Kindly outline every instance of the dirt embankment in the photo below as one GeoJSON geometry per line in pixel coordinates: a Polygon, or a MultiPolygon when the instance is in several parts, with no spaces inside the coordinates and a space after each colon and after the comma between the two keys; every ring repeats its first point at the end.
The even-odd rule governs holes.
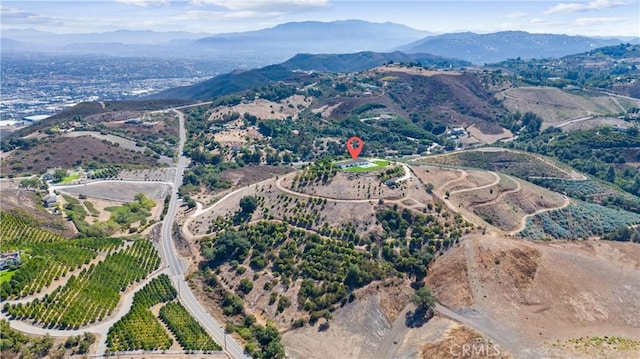
{"type": "Polygon", "coordinates": [[[356,292],[356,300],[337,310],[333,315],[334,319],[330,321],[328,329],[322,329],[317,325],[289,331],[283,334],[283,341],[290,358],[340,358],[349,359],[374,357],[379,347],[391,330],[391,325],[408,302],[410,294],[412,290],[404,280],[392,279],[387,281],[374,283],[356,292]]]}
{"type": "MultiPolygon", "coordinates": [[[[510,336],[512,340],[507,348],[517,357],[529,358],[552,357],[566,358],[583,357],[568,346],[552,345],[585,336],[616,336],[633,340],[640,340],[640,304],[637,300],[640,295],[640,247],[632,243],[595,241],[538,243],[493,236],[468,237],[463,244],[451,250],[432,265],[426,281],[433,289],[440,302],[466,318],[475,329],[494,328],[498,322],[503,328],[504,334],[492,339],[501,344],[501,340],[510,336]]],[[[607,350],[607,357],[624,358],[628,351],[629,350],[607,350]]]]}

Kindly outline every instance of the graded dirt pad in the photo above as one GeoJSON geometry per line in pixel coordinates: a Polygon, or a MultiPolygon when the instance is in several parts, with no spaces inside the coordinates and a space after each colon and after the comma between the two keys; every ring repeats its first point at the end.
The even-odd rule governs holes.
{"type": "Polygon", "coordinates": [[[320,113],[322,117],[322,118],[327,119],[331,117],[333,110],[334,110],[342,105],[342,101],[333,105],[324,105],[320,107],[311,110],[311,112],[315,114],[320,113]]]}
{"type": "MultiPolygon", "coordinates": [[[[510,88],[496,95],[500,99],[504,99],[504,105],[513,112],[518,111],[522,113],[529,112],[535,113],[544,119],[542,127],[543,129],[569,120],[597,114],[612,115],[620,113],[623,109],[619,101],[617,102],[610,96],[602,94],[590,94],[572,93],[566,92],[554,87],[523,87],[519,88],[510,88]]],[[[624,105],[631,105],[635,102],[635,106],[640,105],[640,99],[624,105]]]]}
{"type": "Polygon", "coordinates": [[[282,166],[257,165],[259,166],[250,165],[244,167],[226,170],[220,173],[219,177],[223,180],[230,180],[233,182],[232,187],[240,187],[255,183],[280,175],[288,173],[294,170],[292,167],[282,166]]]}
{"type": "MultiPolygon", "coordinates": [[[[544,357],[573,358],[582,356],[569,348],[550,345],[557,342],[584,336],[615,336],[636,340],[640,340],[640,303],[637,299],[640,295],[640,248],[637,244],[604,241],[534,242],[492,236],[470,236],[459,246],[453,249],[442,258],[461,258],[463,252],[470,270],[469,277],[473,294],[473,305],[456,311],[465,318],[466,324],[481,332],[494,332],[492,339],[519,358],[537,358],[544,357]]],[[[464,303],[459,294],[459,288],[446,286],[446,281],[441,284],[436,276],[447,274],[460,269],[459,260],[438,260],[426,281],[432,284],[439,299],[444,305],[457,307],[464,303]]],[[[606,357],[624,357],[629,354],[613,352],[606,357]]]]}
{"type": "Polygon", "coordinates": [[[457,179],[462,177],[463,173],[462,170],[445,168],[441,167],[425,165],[414,165],[411,167],[415,174],[425,185],[429,183],[434,184],[434,190],[449,182],[457,179]]]}
{"type": "Polygon", "coordinates": [[[516,205],[526,214],[532,214],[538,210],[546,208],[549,209],[561,207],[565,202],[565,197],[557,192],[550,191],[526,181],[517,179],[522,189],[519,191],[511,192],[504,195],[505,200],[516,205]]]}
{"type": "Polygon", "coordinates": [[[88,196],[112,201],[123,202],[134,202],[136,193],[143,193],[148,197],[155,200],[159,200],[164,199],[166,195],[170,193],[170,185],[159,183],[140,183],[120,181],[104,181],[98,182],[88,183],[84,185],[75,186],[62,189],[61,192],[76,195],[84,194],[88,196]]]}
{"type": "Polygon", "coordinates": [[[158,164],[158,160],[150,154],[141,153],[135,150],[129,150],[105,140],[101,140],[91,135],[83,135],[79,137],[72,138],[57,136],[49,137],[41,140],[34,146],[26,150],[19,149],[12,152],[0,166],[0,172],[4,174],[37,173],[44,173],[47,169],[60,167],[65,168],[75,167],[79,163],[87,163],[92,160],[115,164],[142,165],[154,166],[158,164]]]}
{"type": "Polygon", "coordinates": [[[589,119],[581,121],[570,121],[559,124],[564,132],[582,130],[587,130],[599,127],[606,126],[614,126],[629,127],[630,123],[621,119],[613,117],[599,117],[597,118],[589,119]]]}
{"type": "Polygon", "coordinates": [[[488,134],[484,133],[478,129],[474,124],[466,129],[469,134],[469,137],[461,139],[461,143],[467,145],[490,144],[503,140],[513,138],[513,133],[507,129],[503,129],[502,133],[488,134]]]}
{"type": "Polygon", "coordinates": [[[127,170],[123,170],[118,173],[118,178],[125,180],[135,180],[154,181],[173,182],[175,175],[175,168],[159,168],[155,169],[145,169],[127,170]]]}

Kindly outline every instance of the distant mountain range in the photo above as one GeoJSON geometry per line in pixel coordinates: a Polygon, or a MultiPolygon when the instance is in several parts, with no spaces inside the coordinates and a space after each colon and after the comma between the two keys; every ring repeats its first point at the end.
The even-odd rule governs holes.
{"type": "Polygon", "coordinates": [[[180,31],[159,32],[147,30],[120,30],[108,32],[94,33],[68,33],[60,34],[41,31],[33,29],[8,29],[2,31],[2,37],[27,43],[38,44],[49,46],[63,47],[71,44],[92,43],[110,43],[133,44],[158,44],[165,43],[177,40],[195,40],[212,35],[207,33],[195,33],[180,31]]]}
{"type": "Polygon", "coordinates": [[[222,34],[197,40],[193,45],[215,51],[235,51],[250,48],[257,50],[263,49],[270,51],[293,54],[298,53],[346,53],[362,51],[387,51],[392,48],[421,38],[429,34],[406,26],[393,23],[374,23],[357,20],[344,20],[346,21],[323,22],[314,21],[285,23],[271,28],[256,31],[222,34]]]}
{"type": "MultiPolygon", "coordinates": [[[[357,20],[346,20],[330,22],[307,21],[287,23],[255,31],[211,35],[204,33],[139,31],[135,30],[120,30],[111,32],[78,34],[56,34],[29,29],[23,30],[2,30],[2,51],[25,51],[52,52],[74,54],[81,53],[104,54],[116,56],[138,56],[172,58],[224,59],[237,62],[239,66],[252,68],[282,62],[299,53],[324,54],[334,53],[379,52],[389,53],[395,51],[417,54],[431,54],[448,58],[456,58],[478,64],[491,63],[519,57],[524,58],[559,57],[574,53],[584,52],[599,47],[620,44],[622,39],[601,38],[547,34],[532,34],[520,31],[508,31],[489,34],[463,33],[436,35],[394,23],[375,23],[357,20]]],[[[638,44],[639,38],[623,40],[638,44]]]]}
{"type": "Polygon", "coordinates": [[[274,82],[298,79],[307,75],[299,71],[311,71],[340,73],[360,71],[386,64],[392,61],[398,63],[402,62],[406,63],[415,62],[426,65],[450,66],[454,67],[469,66],[469,62],[426,54],[405,54],[401,52],[386,53],[368,52],[360,52],[349,54],[322,54],[318,55],[300,54],[280,64],[247,71],[237,71],[217,76],[211,79],[189,86],[174,88],[146,97],[152,99],[209,100],[216,97],[252,89],[274,82]]]}
{"type": "MultiPolygon", "coordinates": [[[[584,52],[601,47],[620,44],[624,40],[552,34],[533,34],[521,31],[505,31],[488,34],[478,34],[470,32],[447,34],[427,37],[417,41],[397,48],[397,50],[409,53],[430,53],[448,57],[454,57],[480,64],[497,62],[512,58],[522,58],[527,59],[534,58],[561,57],[566,55],[584,52]]],[[[637,38],[631,41],[637,43],[639,39],[637,38]]]]}

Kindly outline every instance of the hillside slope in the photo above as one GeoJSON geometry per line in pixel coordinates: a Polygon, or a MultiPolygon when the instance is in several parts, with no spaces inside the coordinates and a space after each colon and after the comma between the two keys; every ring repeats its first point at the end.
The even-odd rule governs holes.
{"type": "Polygon", "coordinates": [[[451,57],[457,57],[478,64],[497,62],[512,58],[534,58],[557,57],[586,51],[600,47],[619,44],[622,40],[614,39],[606,39],[550,34],[533,34],[521,31],[505,31],[488,34],[478,34],[470,32],[447,34],[428,37],[398,48],[398,50],[410,53],[424,52],[451,57]]]}

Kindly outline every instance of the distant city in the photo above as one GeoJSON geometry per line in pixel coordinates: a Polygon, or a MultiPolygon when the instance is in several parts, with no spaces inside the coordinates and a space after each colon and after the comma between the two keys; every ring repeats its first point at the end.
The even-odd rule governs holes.
{"type": "Polygon", "coordinates": [[[211,61],[173,60],[150,58],[110,57],[95,55],[87,55],[17,54],[2,54],[1,80],[2,94],[0,101],[0,128],[21,126],[50,116],[65,108],[84,101],[99,101],[132,99],[173,87],[193,84],[233,68],[233,64],[214,65],[211,61]]]}

